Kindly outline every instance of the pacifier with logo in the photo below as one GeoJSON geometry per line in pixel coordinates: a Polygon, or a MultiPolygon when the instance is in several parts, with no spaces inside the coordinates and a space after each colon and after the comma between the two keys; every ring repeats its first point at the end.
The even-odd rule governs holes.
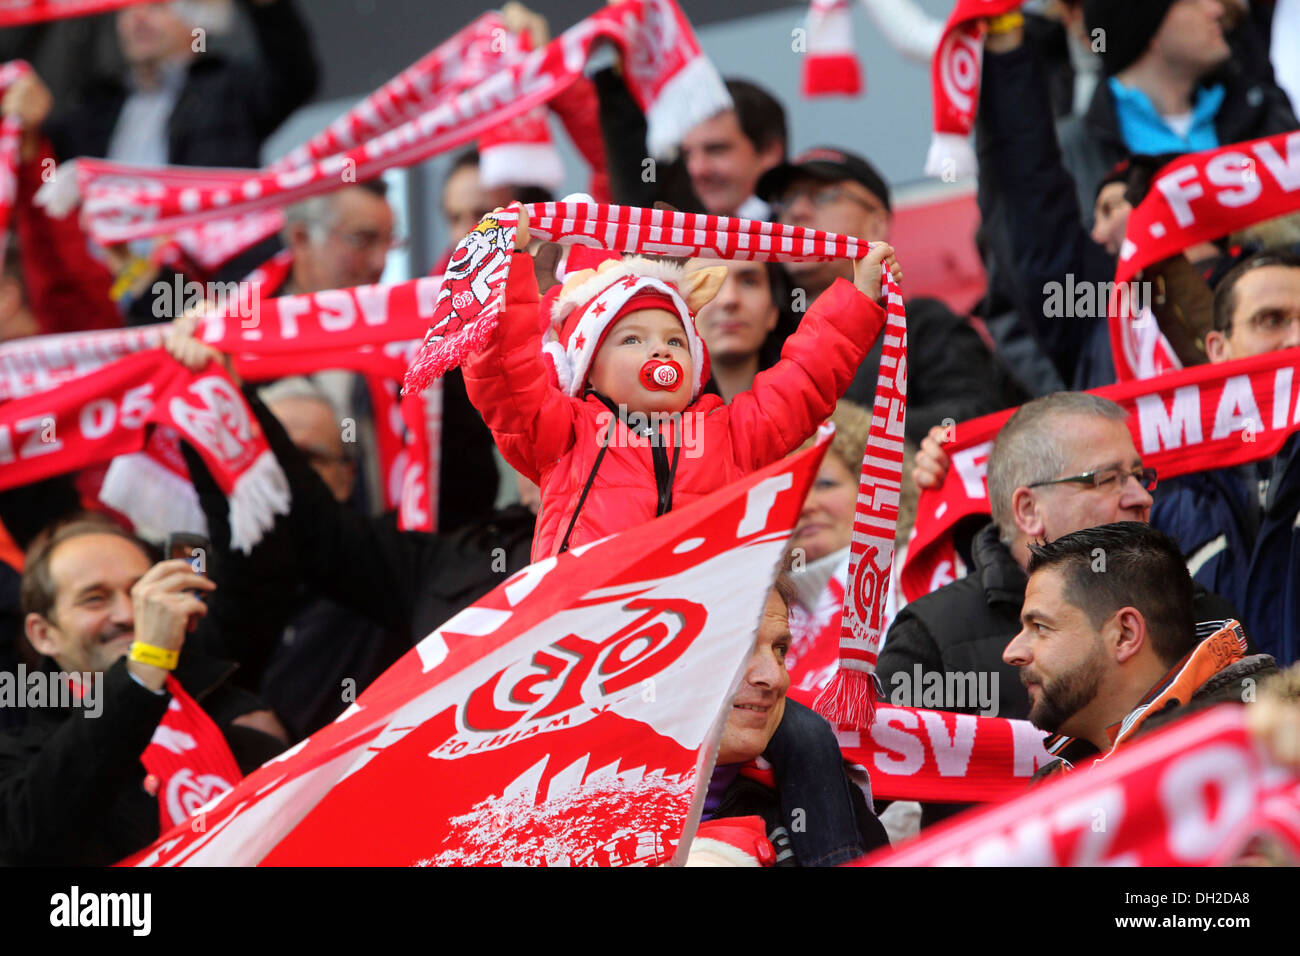
{"type": "Polygon", "coordinates": [[[671,360],[664,362],[656,360],[650,360],[643,365],[640,371],[640,378],[643,385],[650,390],[674,391],[682,380],[682,370],[679,364],[671,360]]]}

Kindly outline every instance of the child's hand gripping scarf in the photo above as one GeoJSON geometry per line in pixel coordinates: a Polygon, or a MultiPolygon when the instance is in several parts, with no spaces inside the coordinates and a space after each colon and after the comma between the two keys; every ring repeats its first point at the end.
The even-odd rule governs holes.
{"type": "MultiPolygon", "coordinates": [[[[873,673],[890,578],[903,456],[903,431],[906,403],[906,328],[901,293],[888,268],[882,267],[883,286],[888,296],[888,317],[870,435],[859,492],[851,555],[840,648],[840,671],[819,700],[818,710],[834,722],[855,730],[867,728],[874,710],[873,673]]],[[[530,234],[546,240],[642,254],[793,262],[865,256],[869,244],[854,238],[799,227],[727,217],[576,202],[527,205],[530,234]]],[[[514,208],[487,217],[459,244],[451,260],[423,349],[407,372],[405,388],[416,392],[487,344],[501,312],[519,215],[514,208]]]]}

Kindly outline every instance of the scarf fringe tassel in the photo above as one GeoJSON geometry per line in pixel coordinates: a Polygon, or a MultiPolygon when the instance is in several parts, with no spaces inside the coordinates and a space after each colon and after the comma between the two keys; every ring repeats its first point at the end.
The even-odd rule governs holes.
{"type": "Polygon", "coordinates": [[[976,175],[978,168],[976,157],[967,136],[950,133],[934,132],[932,136],[927,155],[924,172],[928,176],[939,178],[947,182],[970,178],[976,175]]]}
{"type": "Polygon", "coordinates": [[[831,682],[826,686],[815,701],[814,710],[838,729],[861,732],[868,731],[875,719],[878,684],[875,674],[865,671],[846,668],[842,663],[831,682]]]}
{"type": "Polygon", "coordinates": [[[274,524],[276,514],[288,515],[291,499],[287,479],[273,453],[268,450],[263,452],[239,478],[228,496],[232,547],[248,554],[274,524]]]}

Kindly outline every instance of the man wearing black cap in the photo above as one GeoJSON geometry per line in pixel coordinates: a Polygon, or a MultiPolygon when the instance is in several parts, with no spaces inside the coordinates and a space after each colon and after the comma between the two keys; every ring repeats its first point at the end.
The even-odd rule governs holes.
{"type": "MultiPolygon", "coordinates": [[[[907,301],[909,363],[907,435],[918,443],[932,427],[946,420],[961,421],[997,410],[1007,404],[995,383],[1001,381],[990,353],[972,326],[935,299],[918,298],[907,301]]],[[[774,216],[782,222],[874,241],[887,240],[892,216],[889,188],[877,170],[863,158],[833,147],[816,147],[769,171],[758,182],[757,195],[772,204],[774,216]]],[[[806,301],[796,301],[796,313],[804,310],[839,277],[852,278],[852,262],[843,259],[826,262],[788,263],[787,268],[806,301]]],[[[870,409],[874,400],[882,344],[879,340],[862,363],[845,397],[870,409]]]]}
{"type": "Polygon", "coordinates": [[[1221,24],[1225,9],[1218,0],[1084,0],[1085,23],[1095,51],[1101,55],[1107,80],[1099,84],[1085,115],[1067,120],[1059,134],[1066,164],[1074,178],[1081,210],[1090,209],[1103,175],[1129,153],[1151,155],[1197,151],[1295,129],[1299,125],[1284,92],[1266,79],[1251,80],[1233,58],[1221,24]]]}

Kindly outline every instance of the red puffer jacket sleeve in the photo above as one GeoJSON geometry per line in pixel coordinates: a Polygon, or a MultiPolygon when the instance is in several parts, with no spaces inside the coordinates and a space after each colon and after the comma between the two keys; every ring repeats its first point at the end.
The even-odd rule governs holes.
{"type": "Polygon", "coordinates": [[[465,385],[471,401],[483,417],[506,461],[529,480],[540,484],[541,474],[573,446],[575,439],[576,404],[552,382],[552,372],[543,359],[538,312],[539,294],[531,257],[521,252],[513,253],[505,293],[505,307],[489,345],[463,364],[465,385]]]}
{"type": "Polygon", "coordinates": [[[886,319],[885,311],[842,277],[819,296],[783,347],[779,362],[757,376],[751,389],[737,395],[729,406],[729,427],[737,463],[754,471],[788,454],[815,433],[817,427],[831,416],[835,405],[847,389],[861,363],[883,329],[886,319]]]}

